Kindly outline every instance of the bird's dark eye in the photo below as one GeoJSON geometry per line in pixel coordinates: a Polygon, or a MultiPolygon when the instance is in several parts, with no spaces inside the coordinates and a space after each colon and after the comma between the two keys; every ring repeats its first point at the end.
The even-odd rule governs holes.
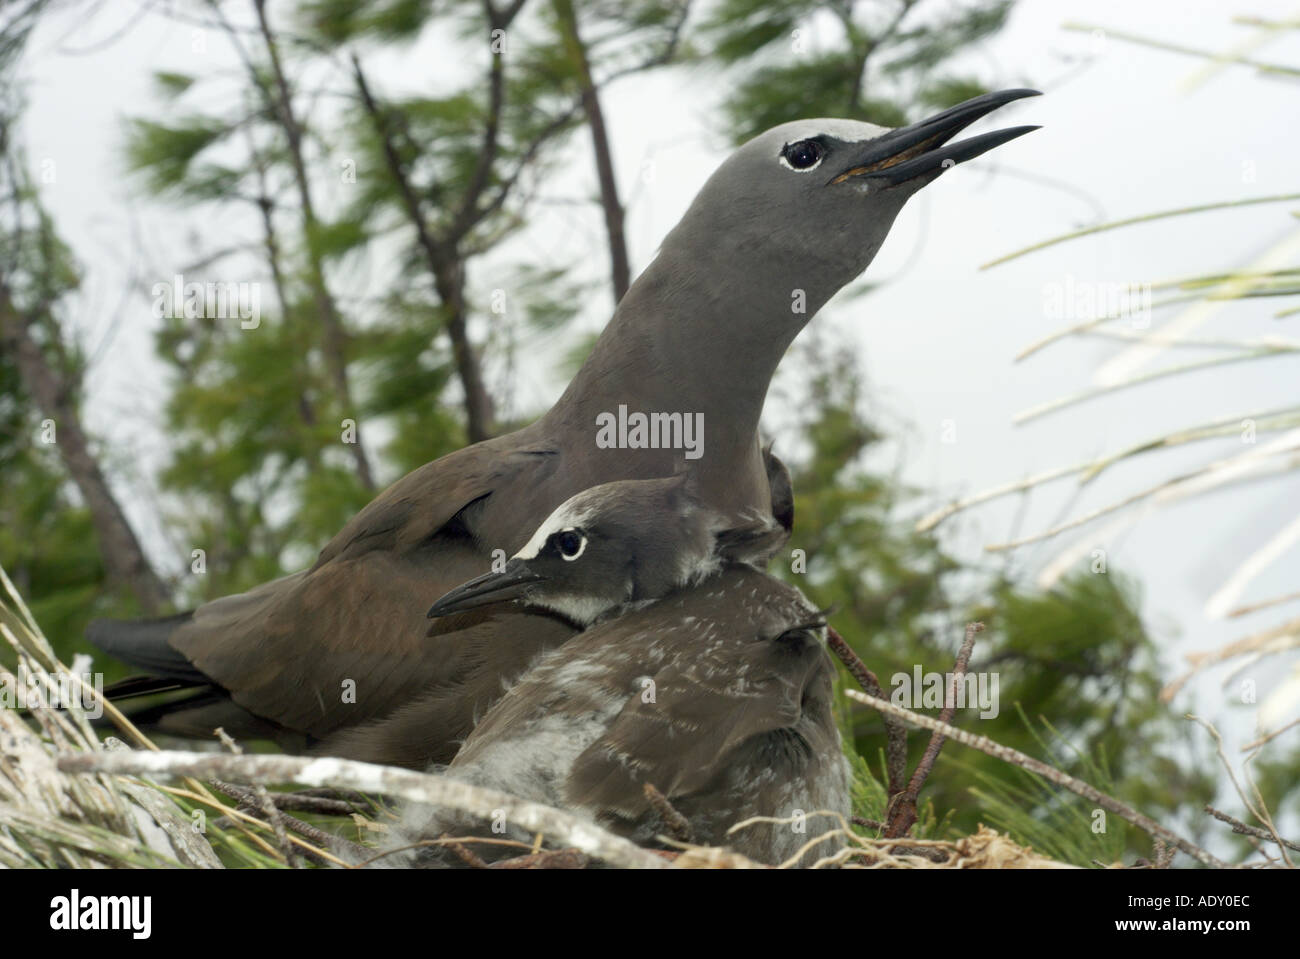
{"type": "Polygon", "coordinates": [[[576,530],[563,530],[554,535],[553,542],[563,558],[570,560],[576,559],[583,551],[586,541],[584,536],[576,530]]]}
{"type": "Polygon", "coordinates": [[[821,160],[825,153],[825,149],[821,143],[815,140],[802,140],[786,145],[781,154],[788,164],[796,170],[809,170],[816,166],[821,160]]]}

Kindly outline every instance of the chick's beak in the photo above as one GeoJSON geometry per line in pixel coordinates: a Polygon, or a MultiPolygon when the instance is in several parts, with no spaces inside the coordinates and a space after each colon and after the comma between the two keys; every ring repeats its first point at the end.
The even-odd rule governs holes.
{"type": "Polygon", "coordinates": [[[545,578],[530,569],[524,560],[512,558],[501,571],[494,571],[472,579],[448,592],[436,601],[428,611],[427,618],[436,618],[487,605],[525,598],[530,589],[545,578]]]}

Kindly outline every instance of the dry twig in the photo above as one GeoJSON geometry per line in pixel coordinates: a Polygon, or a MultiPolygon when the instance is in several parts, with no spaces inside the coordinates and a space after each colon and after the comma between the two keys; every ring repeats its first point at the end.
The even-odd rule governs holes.
{"type": "Polygon", "coordinates": [[[1204,808],[1205,812],[1217,819],[1230,825],[1234,833],[1270,842],[1277,842],[1295,851],[1300,851],[1300,844],[1290,840],[1275,836],[1266,830],[1249,825],[1207,804],[1204,808]]]}
{"type": "Polygon", "coordinates": [[[644,783],[643,790],[647,799],[659,815],[670,838],[685,843],[693,843],[694,839],[689,821],[673,806],[666,796],[650,783],[644,783]]]}
{"type": "MultiPolygon", "coordinates": [[[[945,738],[942,732],[935,730],[925,752],[905,790],[895,799],[891,800],[885,836],[890,839],[905,836],[916,821],[919,793],[930,773],[941,749],[945,738]]],[[[977,633],[984,630],[983,623],[971,622],[966,625],[964,640],[959,651],[940,719],[943,724],[950,724],[956,709],[957,689],[966,673],[977,633]]]]}
{"type": "MultiPolygon", "coordinates": [[[[886,759],[888,783],[887,789],[891,801],[905,789],[907,759],[907,728],[893,716],[882,715],[887,734],[886,759]]],[[[828,645],[867,694],[879,698],[884,698],[884,694],[877,678],[836,630],[828,624],[827,629],[828,645]]]]}
{"type": "Polygon", "coordinates": [[[299,783],[310,786],[334,786],[393,796],[485,816],[498,809],[521,828],[538,831],[614,866],[664,868],[663,859],[579,816],[518,798],[499,791],[477,787],[435,775],[341,759],[264,755],[233,756],[174,751],[143,753],[62,756],[58,760],[58,769],[66,772],[236,779],[260,783],[299,783]]]}

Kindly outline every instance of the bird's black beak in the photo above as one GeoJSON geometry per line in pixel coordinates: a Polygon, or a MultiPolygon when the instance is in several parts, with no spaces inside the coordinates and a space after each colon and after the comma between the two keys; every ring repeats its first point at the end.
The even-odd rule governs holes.
{"type": "Polygon", "coordinates": [[[924,121],[893,130],[863,145],[863,151],[851,167],[833,178],[828,185],[841,183],[854,178],[866,178],[892,186],[931,172],[939,171],[978,156],[992,149],[1039,127],[1021,126],[987,133],[947,146],[948,141],[974,122],[1009,102],[1026,97],[1041,95],[1039,91],[1028,89],[1012,89],[986,94],[966,101],[924,121]]]}
{"type": "Polygon", "coordinates": [[[502,570],[488,573],[470,580],[448,592],[436,601],[428,611],[427,618],[436,618],[487,605],[525,598],[528,588],[543,580],[542,576],[529,569],[524,560],[515,558],[508,561],[502,570]]]}

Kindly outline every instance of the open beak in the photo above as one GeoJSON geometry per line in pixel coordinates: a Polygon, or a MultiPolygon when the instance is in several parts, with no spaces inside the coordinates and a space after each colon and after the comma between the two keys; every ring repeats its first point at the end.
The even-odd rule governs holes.
{"type": "Polygon", "coordinates": [[[930,118],[911,125],[893,130],[865,144],[862,154],[851,167],[833,178],[828,185],[840,183],[853,178],[868,178],[892,186],[934,171],[939,171],[978,156],[991,149],[1038,128],[1034,126],[1020,126],[983,134],[949,145],[944,145],[965,128],[994,110],[1014,100],[1042,94],[1033,89],[1012,89],[986,94],[964,102],[930,118]]]}
{"type": "Polygon", "coordinates": [[[542,581],[543,577],[529,569],[523,559],[510,559],[501,571],[488,573],[470,580],[446,593],[434,603],[427,613],[428,618],[436,618],[483,606],[524,598],[530,586],[542,581]]]}

